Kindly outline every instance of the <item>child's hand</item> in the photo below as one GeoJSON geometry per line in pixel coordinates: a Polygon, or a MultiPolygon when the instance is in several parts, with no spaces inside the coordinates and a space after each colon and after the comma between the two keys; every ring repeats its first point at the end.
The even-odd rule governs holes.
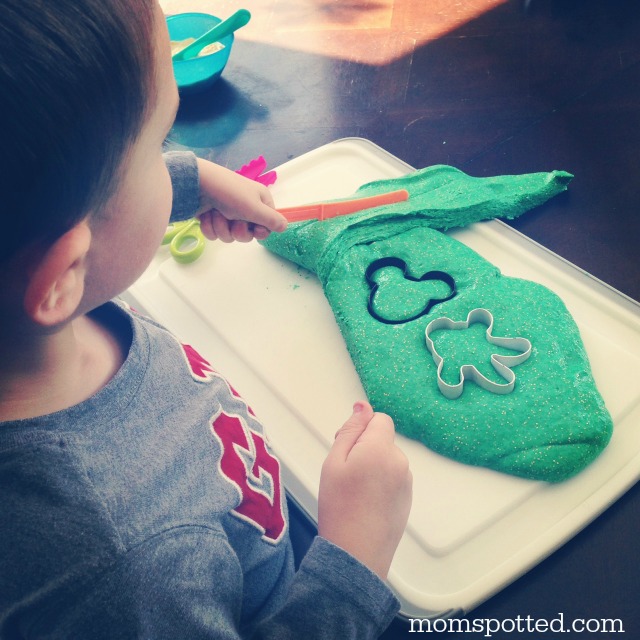
{"type": "Polygon", "coordinates": [[[368,403],[361,402],[354,405],[354,413],[339,431],[322,469],[319,495],[318,534],[344,549],[385,580],[394,554],[404,531],[411,507],[412,491],[412,477],[406,456],[394,443],[394,424],[389,416],[374,412],[368,403]]]}
{"type": "Polygon", "coordinates": [[[228,169],[202,159],[198,159],[202,205],[198,213],[203,233],[210,240],[218,239],[224,242],[240,241],[248,242],[254,239],[265,239],[271,231],[283,231],[287,225],[286,219],[273,208],[273,200],[270,192],[264,185],[244,177],[228,169]]]}

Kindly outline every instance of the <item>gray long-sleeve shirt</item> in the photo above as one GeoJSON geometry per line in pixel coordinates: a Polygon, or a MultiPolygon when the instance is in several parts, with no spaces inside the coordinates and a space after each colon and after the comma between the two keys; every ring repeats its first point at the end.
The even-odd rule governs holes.
{"type": "MultiPolygon", "coordinates": [[[[96,311],[102,323],[130,326],[131,344],[125,363],[108,385],[83,403],[48,416],[0,424],[0,638],[57,638],[69,640],[244,638],[376,638],[398,610],[398,603],[381,580],[347,553],[318,537],[294,574],[285,500],[278,462],[270,450],[259,420],[223,377],[190,346],[181,344],[167,330],[118,303],[109,303],[96,311]]],[[[197,203],[197,171],[192,157],[178,155],[168,159],[175,187],[174,210],[182,219],[197,203]],[[192,204],[180,210],[182,188],[190,190],[192,204]],[[181,171],[183,182],[174,178],[181,171]]]]}

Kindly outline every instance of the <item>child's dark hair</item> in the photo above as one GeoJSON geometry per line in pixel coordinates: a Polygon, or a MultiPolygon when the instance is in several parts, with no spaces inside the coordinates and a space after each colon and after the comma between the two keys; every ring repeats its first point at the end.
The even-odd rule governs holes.
{"type": "Polygon", "coordinates": [[[0,216],[3,232],[0,236],[0,261],[32,242],[49,243],[67,231],[91,211],[99,208],[113,192],[123,158],[140,131],[149,107],[155,102],[154,0],[3,0],[0,24],[0,112],[4,129],[0,141],[0,216]]]}

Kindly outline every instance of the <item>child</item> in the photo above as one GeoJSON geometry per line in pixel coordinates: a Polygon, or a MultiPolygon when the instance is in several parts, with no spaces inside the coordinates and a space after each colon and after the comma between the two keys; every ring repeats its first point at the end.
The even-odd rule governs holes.
{"type": "Polygon", "coordinates": [[[2,289],[0,295],[0,638],[116,639],[121,638],[364,638],[379,635],[399,608],[384,581],[410,509],[411,477],[405,456],[393,445],[393,422],[361,401],[339,432],[323,468],[319,498],[319,535],[294,575],[278,462],[270,452],[257,418],[228,383],[194,350],[151,321],[110,300],[132,284],[150,262],[171,215],[185,218],[199,211],[205,233],[212,239],[247,241],[286,227],[265,187],[190,154],[162,155],[162,145],[179,105],[164,18],[155,0],[5,0],[0,28],[0,98],[5,127],[0,155],[3,204],[2,289]]]}

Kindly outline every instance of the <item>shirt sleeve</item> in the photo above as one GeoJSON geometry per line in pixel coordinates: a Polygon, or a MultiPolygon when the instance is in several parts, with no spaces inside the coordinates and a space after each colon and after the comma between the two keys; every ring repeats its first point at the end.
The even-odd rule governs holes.
{"type": "Polygon", "coordinates": [[[126,559],[110,569],[87,591],[83,602],[76,602],[62,619],[50,615],[38,625],[41,634],[54,638],[90,638],[97,640],[172,638],[188,638],[192,640],[281,640],[291,638],[310,640],[361,640],[377,638],[391,621],[400,605],[380,579],[341,549],[320,538],[315,540],[294,579],[282,604],[268,618],[242,625],[242,601],[243,579],[241,564],[222,533],[202,527],[180,527],[148,541],[126,554],[126,559]]]}
{"type": "Polygon", "coordinates": [[[200,205],[200,195],[199,176],[196,155],[189,151],[171,151],[163,154],[164,160],[170,175],[173,189],[173,198],[171,216],[171,221],[175,222],[188,219],[194,216],[200,205]]]}
{"type": "Polygon", "coordinates": [[[303,559],[293,581],[288,598],[281,609],[257,628],[254,637],[262,639],[279,638],[303,638],[307,640],[354,639],[363,640],[378,637],[386,629],[400,609],[400,603],[381,579],[349,554],[325,539],[317,536],[303,559]]]}

